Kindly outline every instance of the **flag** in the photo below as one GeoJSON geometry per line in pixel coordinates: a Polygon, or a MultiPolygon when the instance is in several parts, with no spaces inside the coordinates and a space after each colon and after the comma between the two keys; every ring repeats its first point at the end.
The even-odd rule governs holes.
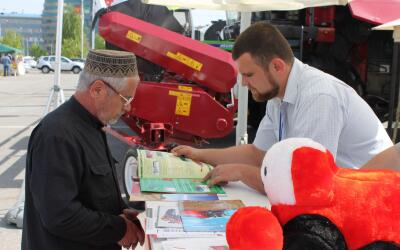
{"type": "Polygon", "coordinates": [[[74,8],[74,12],[78,14],[82,13],[81,12],[81,6],[79,5],[75,5],[74,8]]]}

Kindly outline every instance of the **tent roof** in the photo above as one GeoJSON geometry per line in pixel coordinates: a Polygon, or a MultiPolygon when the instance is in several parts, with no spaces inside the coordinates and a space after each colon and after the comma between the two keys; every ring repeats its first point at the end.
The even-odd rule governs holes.
{"type": "Polygon", "coordinates": [[[0,53],[11,53],[20,52],[22,51],[16,48],[14,48],[10,46],[3,44],[0,43],[0,53]]]}
{"type": "Polygon", "coordinates": [[[312,0],[314,1],[306,0],[141,0],[143,3],[161,5],[173,7],[189,8],[210,9],[218,10],[241,11],[254,11],[277,10],[294,10],[301,9],[309,7],[313,7],[333,5],[346,5],[349,0],[312,0]]]}
{"type": "Polygon", "coordinates": [[[349,2],[350,7],[353,17],[374,24],[379,25],[399,18],[400,8],[400,0],[378,0],[380,1],[372,0],[353,0],[349,2]]]}

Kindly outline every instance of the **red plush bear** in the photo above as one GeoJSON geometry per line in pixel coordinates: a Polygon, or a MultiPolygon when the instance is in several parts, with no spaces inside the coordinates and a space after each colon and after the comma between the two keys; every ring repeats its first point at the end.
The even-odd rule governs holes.
{"type": "MultiPolygon", "coordinates": [[[[321,145],[309,139],[299,138],[291,138],[275,144],[267,153],[264,159],[261,171],[264,187],[271,205],[271,210],[283,227],[284,249],[400,249],[400,173],[386,170],[354,170],[337,167],[334,162],[333,156],[321,145]]],[[[249,241],[260,241],[260,246],[266,249],[272,249],[259,240],[260,236],[254,237],[250,229],[245,231],[249,241]]],[[[258,223],[261,219],[261,214],[259,218],[253,218],[247,223],[258,223]]],[[[229,233],[227,243],[234,242],[229,236],[235,233],[229,233]]],[[[231,220],[239,216],[235,214],[231,220]]],[[[240,226],[234,230],[241,230],[240,226]]],[[[240,217],[234,220],[240,221],[240,217]]]]}

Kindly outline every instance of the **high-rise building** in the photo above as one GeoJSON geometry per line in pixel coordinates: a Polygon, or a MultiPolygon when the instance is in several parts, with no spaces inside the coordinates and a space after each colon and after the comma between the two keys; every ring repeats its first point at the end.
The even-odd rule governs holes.
{"type": "MultiPolygon", "coordinates": [[[[42,22],[43,38],[46,45],[46,49],[48,50],[50,54],[54,54],[55,52],[56,29],[57,21],[57,14],[58,0],[44,0],[44,6],[42,16],[42,22]]],[[[64,5],[72,5],[76,11],[80,11],[81,1],[83,1],[84,7],[84,27],[86,31],[89,31],[91,27],[91,22],[92,16],[91,12],[92,0],[64,0],[64,5]]],[[[89,32],[85,32],[86,34],[91,33],[89,32]]],[[[91,38],[87,37],[89,39],[91,38]]]]}
{"type": "Polygon", "coordinates": [[[11,13],[0,13],[0,37],[3,37],[8,30],[11,30],[22,36],[22,40],[24,49],[24,54],[27,55],[29,54],[29,49],[32,44],[38,44],[42,47],[44,42],[42,35],[42,19],[40,15],[30,14],[26,14],[13,12],[11,13]]]}

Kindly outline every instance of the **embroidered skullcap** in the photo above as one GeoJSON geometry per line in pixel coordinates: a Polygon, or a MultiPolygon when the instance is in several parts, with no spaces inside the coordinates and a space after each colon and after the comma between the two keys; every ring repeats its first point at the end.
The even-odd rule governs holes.
{"type": "Polygon", "coordinates": [[[109,50],[90,50],[87,56],[86,63],[85,61],[84,71],[98,76],[105,77],[113,77],[117,78],[132,77],[138,76],[136,58],[134,54],[130,52],[123,51],[109,50]]]}

